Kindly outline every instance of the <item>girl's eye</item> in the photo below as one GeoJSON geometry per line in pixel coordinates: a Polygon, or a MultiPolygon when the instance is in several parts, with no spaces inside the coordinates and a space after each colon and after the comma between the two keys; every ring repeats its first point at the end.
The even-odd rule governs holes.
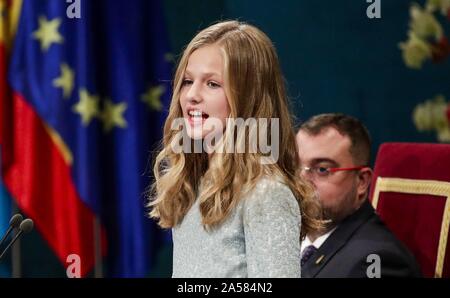
{"type": "Polygon", "coordinates": [[[184,79],[182,83],[182,86],[191,85],[192,84],[192,80],[186,79],[184,79]]]}
{"type": "Polygon", "coordinates": [[[209,81],[207,84],[208,87],[213,88],[219,88],[220,86],[220,85],[212,81],[209,81]]]}

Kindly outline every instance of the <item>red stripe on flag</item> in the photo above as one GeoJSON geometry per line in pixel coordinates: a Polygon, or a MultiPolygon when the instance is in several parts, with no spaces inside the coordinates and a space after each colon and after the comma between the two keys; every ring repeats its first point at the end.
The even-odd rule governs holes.
{"type": "Polygon", "coordinates": [[[8,128],[12,126],[11,112],[10,114],[12,104],[11,101],[10,90],[7,84],[7,79],[6,75],[7,71],[6,50],[4,44],[0,43],[0,143],[2,146],[1,151],[2,149],[1,156],[2,160],[1,164],[3,168],[6,168],[9,163],[11,159],[11,147],[6,145],[11,144],[12,137],[11,132],[8,128]]]}
{"type": "MultiPolygon", "coordinates": [[[[14,121],[13,134],[14,161],[5,173],[4,178],[7,187],[22,210],[35,221],[35,225],[43,237],[49,244],[61,262],[66,266],[71,265],[66,263],[67,256],[71,254],[78,254],[81,259],[81,272],[84,277],[94,266],[94,237],[93,232],[94,214],[80,199],[71,178],[70,168],[65,161],[47,133],[41,120],[32,108],[20,94],[13,94],[13,117],[14,121]]],[[[106,234],[102,226],[102,256],[106,255],[106,234]]]]}

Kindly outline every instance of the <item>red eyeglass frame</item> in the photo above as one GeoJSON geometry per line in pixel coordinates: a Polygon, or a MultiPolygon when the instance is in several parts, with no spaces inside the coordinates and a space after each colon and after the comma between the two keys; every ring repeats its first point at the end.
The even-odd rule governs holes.
{"type": "Polygon", "coordinates": [[[358,166],[356,167],[340,168],[328,168],[329,172],[333,172],[332,173],[340,171],[347,171],[356,170],[360,170],[364,168],[366,168],[369,166],[358,166]]]}

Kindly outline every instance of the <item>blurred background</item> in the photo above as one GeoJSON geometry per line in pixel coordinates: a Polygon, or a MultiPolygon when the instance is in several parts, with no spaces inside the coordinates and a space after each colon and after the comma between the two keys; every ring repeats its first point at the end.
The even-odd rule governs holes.
{"type": "Polygon", "coordinates": [[[328,112],[341,112],[360,118],[369,130],[373,140],[373,157],[382,142],[450,142],[450,109],[446,99],[450,96],[449,44],[450,2],[445,0],[411,1],[407,0],[297,1],[232,1],[118,0],[114,1],[0,0],[0,117],[1,175],[0,198],[0,233],[6,231],[11,215],[18,212],[34,220],[36,229],[23,237],[0,262],[0,277],[65,277],[72,260],[66,258],[73,253],[81,257],[80,276],[93,277],[171,277],[171,236],[146,217],[145,192],[152,180],[151,173],[152,157],[157,147],[170,98],[171,81],[177,60],[184,47],[198,31],[219,20],[235,19],[256,25],[271,38],[278,52],[297,124],[316,114],[328,112]]]}

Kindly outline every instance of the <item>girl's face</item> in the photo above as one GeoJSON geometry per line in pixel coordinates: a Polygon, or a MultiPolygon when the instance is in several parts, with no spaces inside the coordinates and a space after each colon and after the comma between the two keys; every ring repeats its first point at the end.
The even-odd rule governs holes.
{"type": "Polygon", "coordinates": [[[187,130],[189,137],[196,139],[203,138],[213,131],[219,133],[220,127],[211,123],[221,123],[223,128],[225,128],[226,117],[229,117],[230,111],[224,85],[224,63],[220,48],[216,45],[207,45],[196,50],[190,55],[183,80],[180,95],[180,103],[185,121],[187,125],[187,130]]]}

